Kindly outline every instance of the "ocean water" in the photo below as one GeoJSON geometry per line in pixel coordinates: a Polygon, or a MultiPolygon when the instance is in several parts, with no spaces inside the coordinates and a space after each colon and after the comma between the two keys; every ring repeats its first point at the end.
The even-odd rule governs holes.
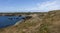
{"type": "Polygon", "coordinates": [[[14,25],[16,23],[26,17],[22,16],[0,16],[0,28],[2,28],[14,25]]]}

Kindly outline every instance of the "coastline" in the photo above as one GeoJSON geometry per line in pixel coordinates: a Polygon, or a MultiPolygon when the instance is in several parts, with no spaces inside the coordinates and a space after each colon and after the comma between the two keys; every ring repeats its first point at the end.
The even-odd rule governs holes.
{"type": "Polygon", "coordinates": [[[16,26],[25,20],[23,19],[18,21],[12,26],[16,26]]]}

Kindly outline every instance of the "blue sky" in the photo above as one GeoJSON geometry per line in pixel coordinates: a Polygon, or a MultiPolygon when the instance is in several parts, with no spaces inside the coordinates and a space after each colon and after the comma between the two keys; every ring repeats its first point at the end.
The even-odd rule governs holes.
{"type": "Polygon", "coordinates": [[[0,0],[0,12],[46,12],[52,10],[60,10],[60,0],[0,0]]]}

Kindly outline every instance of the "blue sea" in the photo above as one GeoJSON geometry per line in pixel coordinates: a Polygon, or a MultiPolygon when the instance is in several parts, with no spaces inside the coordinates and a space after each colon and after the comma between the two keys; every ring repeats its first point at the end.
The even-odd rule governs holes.
{"type": "Polygon", "coordinates": [[[16,23],[26,17],[22,16],[0,16],[0,28],[2,28],[14,25],[16,23]]]}

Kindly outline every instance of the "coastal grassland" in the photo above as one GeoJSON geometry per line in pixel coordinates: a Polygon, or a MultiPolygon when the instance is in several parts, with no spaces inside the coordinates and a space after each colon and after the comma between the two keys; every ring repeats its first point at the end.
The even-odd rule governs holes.
{"type": "Polygon", "coordinates": [[[32,14],[28,14],[33,16],[32,17],[32,18],[28,20],[26,20],[19,24],[15,26],[11,26],[6,28],[0,29],[0,33],[60,33],[60,10],[53,10],[55,11],[51,11],[46,13],[40,13],[36,14],[38,13],[32,14]]]}

